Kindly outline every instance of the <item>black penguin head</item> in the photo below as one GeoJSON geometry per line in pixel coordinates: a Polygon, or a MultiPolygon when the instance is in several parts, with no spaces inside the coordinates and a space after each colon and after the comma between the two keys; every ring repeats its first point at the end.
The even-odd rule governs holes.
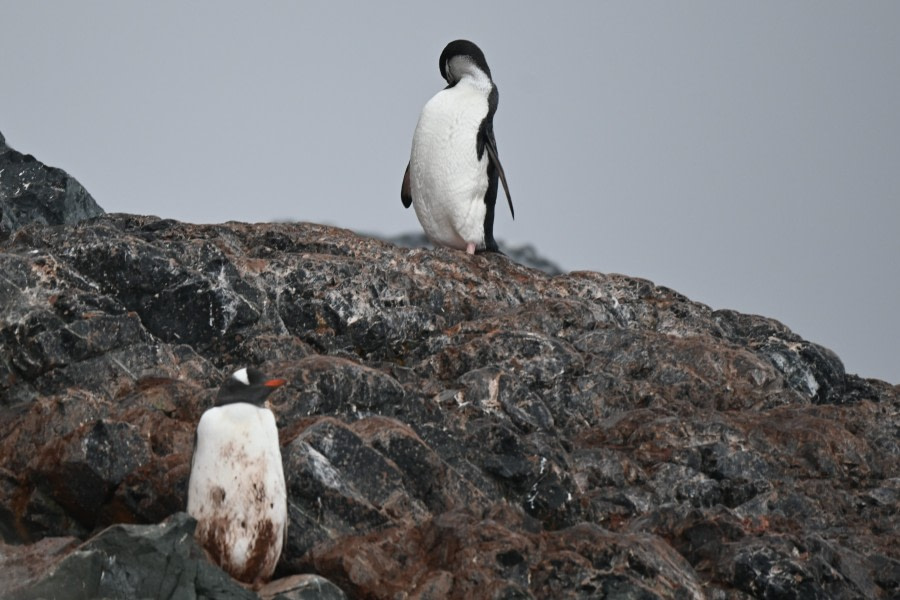
{"type": "Polygon", "coordinates": [[[253,367],[246,367],[235,372],[221,385],[216,399],[215,406],[220,406],[228,404],[242,402],[262,406],[269,395],[278,388],[286,383],[286,379],[273,379],[268,377],[259,370],[253,367]]]}
{"type": "Polygon", "coordinates": [[[473,69],[478,69],[491,80],[491,73],[483,53],[477,45],[467,40],[455,40],[447,45],[441,54],[439,61],[439,66],[442,77],[453,87],[466,73],[475,74],[473,69]]]}

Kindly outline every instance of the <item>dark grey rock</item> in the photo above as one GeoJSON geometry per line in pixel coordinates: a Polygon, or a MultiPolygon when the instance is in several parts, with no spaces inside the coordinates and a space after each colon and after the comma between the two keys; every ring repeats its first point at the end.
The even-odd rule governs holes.
{"type": "Polygon", "coordinates": [[[743,315],[734,311],[722,310],[715,313],[716,322],[722,327],[724,338],[747,345],[764,357],[783,374],[788,384],[794,389],[816,402],[836,403],[853,399],[853,392],[858,386],[861,393],[866,394],[864,383],[847,377],[842,363],[836,355],[826,348],[804,340],[776,321],[753,315],[743,315]]]}
{"type": "Polygon", "coordinates": [[[830,598],[809,567],[803,564],[806,560],[800,556],[800,551],[794,546],[790,550],[794,557],[780,549],[769,546],[750,546],[737,553],[734,568],[734,582],[736,587],[756,597],[769,598],[789,598],[819,600],[830,598]]]}
{"type": "Polygon", "coordinates": [[[219,568],[209,564],[193,537],[196,522],[184,513],[177,513],[159,526],[116,525],[105,530],[66,556],[35,581],[21,588],[6,589],[10,600],[53,598],[57,600],[76,600],[96,598],[170,598],[251,599],[257,596],[243,588],[219,568]]]}
{"type": "Polygon", "coordinates": [[[38,489],[49,497],[69,515],[88,530],[92,529],[101,515],[97,511],[128,474],[138,470],[148,463],[152,454],[149,443],[135,425],[123,422],[111,422],[101,419],[75,430],[69,435],[50,443],[32,464],[34,469],[33,479],[38,489]]]}
{"type": "Polygon", "coordinates": [[[0,237],[7,236],[13,231],[31,223],[55,225],[72,224],[105,214],[103,209],[99,207],[89,193],[73,178],[60,169],[44,165],[29,154],[22,154],[7,146],[5,139],[0,133],[0,237]]]}

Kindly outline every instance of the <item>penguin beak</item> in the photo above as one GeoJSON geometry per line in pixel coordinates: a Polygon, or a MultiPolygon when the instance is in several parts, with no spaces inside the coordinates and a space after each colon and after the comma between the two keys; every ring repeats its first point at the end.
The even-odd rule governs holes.
{"type": "Polygon", "coordinates": [[[265,387],[276,388],[280,387],[287,383],[287,379],[271,379],[264,382],[263,384],[265,387]]]}

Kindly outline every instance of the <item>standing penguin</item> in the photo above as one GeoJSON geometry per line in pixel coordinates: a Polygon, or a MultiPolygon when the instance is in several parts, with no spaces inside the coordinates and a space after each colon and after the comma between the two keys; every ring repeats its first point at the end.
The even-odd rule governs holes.
{"type": "Polygon", "coordinates": [[[414,134],[410,159],[401,187],[401,199],[406,208],[413,204],[418,218],[427,236],[434,244],[459,249],[473,255],[476,250],[500,251],[493,236],[494,211],[498,187],[498,178],[502,182],[513,218],[514,211],[504,171],[499,159],[493,129],[493,118],[498,105],[498,91],[483,53],[473,42],[457,39],[446,46],[439,59],[440,73],[449,84],[428,101],[422,111],[414,134]]]}
{"type": "Polygon", "coordinates": [[[187,512],[198,521],[195,537],[217,564],[238,580],[258,586],[270,579],[280,556],[287,529],[286,489],[278,433],[273,413],[266,406],[266,397],[287,382],[283,379],[270,379],[257,369],[250,367],[238,370],[222,384],[213,407],[203,413],[197,428],[188,492],[187,512]]]}

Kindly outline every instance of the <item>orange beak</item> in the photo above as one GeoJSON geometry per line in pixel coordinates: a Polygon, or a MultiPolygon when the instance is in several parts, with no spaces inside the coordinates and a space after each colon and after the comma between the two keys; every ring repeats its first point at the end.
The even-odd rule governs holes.
{"type": "Polygon", "coordinates": [[[266,381],[263,385],[267,387],[277,388],[287,383],[287,379],[273,379],[266,381]]]}

